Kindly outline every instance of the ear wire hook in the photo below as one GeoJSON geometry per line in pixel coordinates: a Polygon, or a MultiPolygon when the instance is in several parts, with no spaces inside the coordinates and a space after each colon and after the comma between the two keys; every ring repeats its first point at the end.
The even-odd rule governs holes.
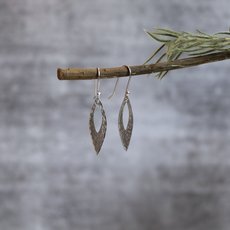
{"type": "MultiPolygon", "coordinates": [[[[130,83],[131,77],[132,72],[130,67],[128,65],[124,65],[124,68],[125,66],[128,70],[128,73],[130,77],[129,78],[126,88],[126,94],[130,92],[128,92],[128,87],[130,83]]],[[[119,79],[118,77],[115,83],[115,84],[112,94],[107,98],[110,99],[114,96],[119,80],[119,79]]]]}
{"type": "Polygon", "coordinates": [[[100,68],[97,68],[97,78],[95,86],[95,97],[99,97],[100,95],[100,90],[99,92],[100,84],[100,77],[101,75],[100,68]]]}
{"type": "Polygon", "coordinates": [[[126,86],[125,95],[128,95],[130,92],[129,93],[128,89],[131,79],[132,72],[130,67],[128,65],[124,65],[128,70],[129,78],[126,86]]]}
{"type": "Polygon", "coordinates": [[[110,99],[114,96],[119,80],[119,78],[117,78],[116,81],[112,94],[107,98],[110,99]]]}

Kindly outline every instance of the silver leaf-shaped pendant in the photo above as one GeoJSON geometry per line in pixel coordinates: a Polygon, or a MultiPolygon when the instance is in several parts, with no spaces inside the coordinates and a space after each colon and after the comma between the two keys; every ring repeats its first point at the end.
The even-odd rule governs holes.
{"type": "Polygon", "coordinates": [[[92,106],[90,114],[89,122],[89,126],[90,132],[95,150],[97,154],[100,152],[102,145],[104,141],[107,128],[107,122],[105,112],[103,108],[103,106],[99,98],[96,98],[94,103],[92,106]],[[94,120],[94,116],[95,110],[98,105],[99,107],[101,112],[102,118],[102,122],[99,130],[97,133],[95,126],[94,120]]]}
{"type": "Polygon", "coordinates": [[[132,133],[133,127],[133,114],[131,104],[128,96],[126,95],[121,105],[119,113],[118,122],[119,131],[121,140],[124,147],[126,151],[127,151],[130,141],[132,133]],[[128,110],[129,114],[128,121],[126,129],[124,127],[123,118],[124,108],[126,104],[128,106],[128,110]]]}

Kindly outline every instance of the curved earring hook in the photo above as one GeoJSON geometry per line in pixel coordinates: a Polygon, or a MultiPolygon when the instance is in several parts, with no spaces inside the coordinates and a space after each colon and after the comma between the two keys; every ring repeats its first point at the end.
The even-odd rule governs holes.
{"type": "MultiPolygon", "coordinates": [[[[128,87],[130,83],[132,73],[131,69],[128,65],[124,65],[124,68],[125,66],[128,70],[128,75],[130,76],[126,87],[126,91],[124,92],[128,93],[128,87]]],[[[107,98],[110,99],[114,96],[119,80],[119,79],[118,77],[115,83],[115,84],[112,94],[107,98]]]]}
{"type": "Polygon", "coordinates": [[[119,80],[119,78],[117,78],[116,81],[112,94],[107,98],[110,99],[114,96],[119,80]]]}
{"type": "Polygon", "coordinates": [[[100,84],[100,77],[101,75],[100,68],[97,68],[97,78],[95,86],[95,97],[98,96],[100,96],[100,90],[99,92],[100,84]]]}
{"type": "Polygon", "coordinates": [[[128,70],[129,77],[126,87],[125,93],[126,95],[129,94],[128,88],[131,80],[131,77],[132,73],[131,69],[128,65],[124,65],[128,70]]]}

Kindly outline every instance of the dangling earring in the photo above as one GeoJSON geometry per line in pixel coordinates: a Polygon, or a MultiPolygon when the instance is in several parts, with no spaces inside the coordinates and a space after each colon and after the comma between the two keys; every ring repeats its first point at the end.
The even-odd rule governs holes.
{"type": "Polygon", "coordinates": [[[121,140],[124,147],[126,151],[127,151],[130,141],[132,133],[133,127],[133,114],[131,104],[129,98],[129,93],[128,89],[131,78],[131,70],[129,66],[126,66],[128,70],[129,77],[125,92],[125,95],[122,103],[120,109],[118,119],[118,126],[121,140]],[[126,129],[124,127],[123,120],[123,116],[124,108],[127,103],[129,113],[128,122],[126,129]]]}
{"type": "Polygon", "coordinates": [[[99,90],[100,73],[100,69],[98,67],[97,70],[97,74],[98,78],[97,78],[95,90],[94,103],[92,106],[90,114],[89,123],[89,128],[93,143],[96,153],[99,154],[101,148],[105,138],[107,127],[107,122],[105,112],[103,108],[103,106],[100,100],[100,94],[101,94],[99,90]],[[100,109],[102,117],[102,121],[101,126],[98,132],[96,130],[94,120],[94,115],[97,105],[100,109]]]}

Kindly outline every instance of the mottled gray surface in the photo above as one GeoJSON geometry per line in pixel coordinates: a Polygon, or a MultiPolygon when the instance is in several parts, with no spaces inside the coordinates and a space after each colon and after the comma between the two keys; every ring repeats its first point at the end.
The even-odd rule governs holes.
{"type": "Polygon", "coordinates": [[[68,0],[0,0],[0,129],[0,230],[142,230],[229,230],[230,222],[230,99],[229,61],[189,69],[171,72],[162,82],[150,77],[137,77],[132,80],[130,97],[133,107],[135,123],[133,135],[128,153],[124,152],[118,135],[117,118],[127,78],[120,81],[118,93],[111,101],[107,100],[115,80],[105,80],[101,82],[102,99],[108,119],[108,131],[100,156],[96,157],[92,146],[88,129],[88,118],[93,99],[93,81],[63,82],[56,80],[56,67],[90,66],[95,67],[142,63],[157,45],[146,36],[142,29],[151,29],[155,27],[167,27],[179,30],[193,31],[198,28],[209,33],[228,29],[230,17],[229,0],[205,0],[201,1],[179,0],[129,0],[125,1],[111,0],[80,1],[68,0]]]}

